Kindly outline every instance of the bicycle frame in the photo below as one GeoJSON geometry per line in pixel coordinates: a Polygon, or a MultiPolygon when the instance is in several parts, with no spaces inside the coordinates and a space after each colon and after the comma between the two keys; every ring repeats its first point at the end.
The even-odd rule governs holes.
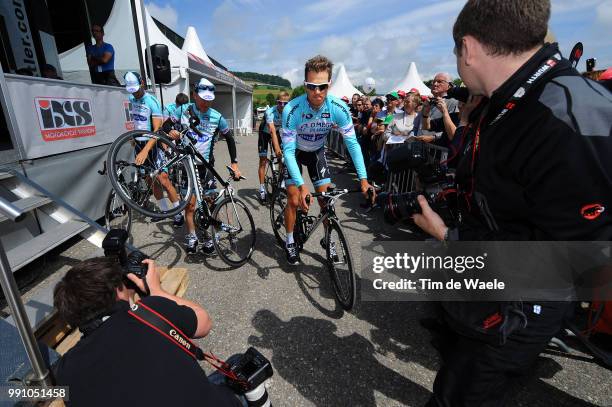
{"type": "MultiPolygon", "coordinates": [[[[314,231],[318,229],[319,225],[329,218],[338,220],[335,210],[335,203],[337,199],[350,191],[345,189],[338,193],[331,193],[334,195],[329,195],[325,192],[315,195],[318,195],[326,199],[326,203],[325,210],[320,213],[314,223],[303,237],[302,244],[306,243],[314,231]]],[[[300,229],[304,225],[303,220],[309,216],[298,207],[296,220],[296,224],[300,229]]]]}

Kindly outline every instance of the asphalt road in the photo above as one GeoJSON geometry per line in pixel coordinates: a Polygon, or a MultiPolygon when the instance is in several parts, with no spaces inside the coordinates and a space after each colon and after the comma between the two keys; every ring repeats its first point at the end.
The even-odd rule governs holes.
{"type": "MultiPolygon", "coordinates": [[[[322,264],[324,254],[318,243],[319,237],[310,240],[302,256],[302,265],[292,268],[286,264],[283,251],[276,244],[271,230],[268,210],[257,202],[257,139],[251,136],[237,138],[241,170],[248,179],[237,184],[239,196],[246,202],[254,217],[257,229],[256,250],[250,262],[238,270],[229,270],[220,259],[196,255],[186,256],[182,246],[184,231],[173,229],[170,221],[147,223],[141,218],[133,227],[134,244],[162,265],[188,268],[190,281],[186,296],[204,305],[212,316],[214,327],[209,336],[199,342],[202,347],[224,358],[254,346],[270,359],[275,369],[269,390],[274,406],[423,406],[430,396],[439,358],[430,342],[431,334],[419,325],[419,320],[432,313],[430,304],[410,302],[384,303],[359,302],[351,313],[344,312],[336,305],[328,276],[322,264]]],[[[589,356],[576,352],[570,357],[544,353],[513,395],[510,406],[612,406],[612,372],[592,362],[589,356]]],[[[407,240],[415,237],[408,232],[384,223],[380,212],[365,214],[359,206],[362,197],[352,195],[339,202],[337,209],[358,265],[360,244],[375,239],[407,240]]],[[[87,242],[80,241],[44,263],[44,281],[39,280],[33,290],[55,282],[74,261],[102,253],[87,242]]],[[[343,168],[340,161],[332,160],[333,181],[340,187],[356,185],[353,174],[343,168]]],[[[218,164],[229,162],[224,141],[215,148],[218,164]]]]}

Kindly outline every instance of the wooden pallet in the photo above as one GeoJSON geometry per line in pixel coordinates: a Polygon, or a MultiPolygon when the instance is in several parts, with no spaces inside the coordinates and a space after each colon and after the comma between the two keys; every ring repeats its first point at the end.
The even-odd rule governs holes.
{"type": "MultiPolygon", "coordinates": [[[[39,339],[54,349],[62,356],[69,350],[77,344],[81,337],[81,332],[78,330],[73,330],[57,318],[55,318],[40,335],[37,335],[39,339]]],[[[188,284],[188,273],[186,269],[182,268],[173,268],[171,269],[159,267],[157,269],[160,275],[161,285],[166,292],[181,297],[185,294],[188,284]]],[[[63,400],[54,400],[47,406],[52,407],[64,407],[63,400]]]]}

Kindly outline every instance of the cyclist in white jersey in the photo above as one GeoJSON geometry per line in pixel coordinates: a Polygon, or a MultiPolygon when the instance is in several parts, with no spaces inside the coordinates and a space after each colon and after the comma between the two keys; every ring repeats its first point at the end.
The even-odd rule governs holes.
{"type": "MultiPolygon", "coordinates": [[[[337,128],[341,131],[344,142],[355,166],[359,180],[362,193],[368,198],[368,190],[372,191],[371,199],[375,199],[372,187],[368,181],[362,154],[355,132],[349,109],[346,103],[337,98],[327,94],[331,83],[332,63],[326,58],[319,55],[306,62],[305,69],[305,82],[306,94],[292,100],[283,110],[282,133],[283,150],[285,161],[285,181],[288,197],[285,213],[285,224],[287,232],[286,251],[287,261],[291,266],[300,263],[299,254],[293,238],[297,207],[299,206],[306,212],[309,208],[307,201],[309,191],[302,178],[301,166],[306,165],[316,191],[322,192],[327,190],[331,181],[325,155],[325,142],[332,128],[337,128]]],[[[335,248],[329,247],[332,254],[335,248]]],[[[324,239],[320,244],[325,245],[324,239]]]]}

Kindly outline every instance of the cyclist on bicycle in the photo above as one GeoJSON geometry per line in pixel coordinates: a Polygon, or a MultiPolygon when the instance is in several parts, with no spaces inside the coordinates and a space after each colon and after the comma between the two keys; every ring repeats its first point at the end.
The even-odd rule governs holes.
{"type": "MultiPolygon", "coordinates": [[[[130,108],[130,113],[133,121],[135,130],[142,130],[152,132],[158,131],[162,125],[162,113],[159,102],[156,97],[145,92],[144,87],[144,83],[139,73],[132,71],[128,71],[124,76],[126,90],[132,94],[129,96],[130,108]]],[[[163,153],[156,148],[156,139],[148,137],[137,138],[135,139],[140,142],[136,147],[136,151],[135,164],[142,165],[148,158],[158,166],[164,161],[163,153]]],[[[170,201],[174,207],[179,206],[179,197],[174,187],[171,183],[166,172],[162,172],[156,179],[167,192],[170,201]]],[[[163,195],[163,191],[158,184],[151,179],[153,194],[161,210],[166,211],[169,209],[166,200],[163,195]]],[[[173,226],[178,227],[183,226],[184,220],[182,214],[178,214],[174,216],[173,226]]],[[[152,221],[158,221],[164,218],[152,218],[152,221]]]]}
{"type": "MultiPolygon", "coordinates": [[[[325,141],[333,127],[340,130],[357,172],[362,193],[368,198],[368,191],[373,189],[367,180],[367,175],[361,150],[356,137],[350,112],[346,103],[335,97],[327,94],[331,84],[332,62],[325,57],[318,55],[305,63],[305,82],[306,94],[291,100],[283,111],[282,141],[285,160],[285,181],[288,197],[285,212],[285,223],[287,235],[285,252],[289,265],[297,265],[300,260],[298,250],[293,237],[293,233],[296,217],[296,212],[298,205],[306,212],[310,206],[306,199],[310,194],[301,174],[302,165],[306,166],[316,191],[321,192],[326,191],[331,181],[325,153],[325,141]]],[[[325,249],[325,240],[321,239],[321,244],[325,249]]],[[[330,253],[336,248],[330,247],[330,253]]]]}
{"type": "Polygon", "coordinates": [[[260,184],[260,201],[263,203],[266,199],[266,191],[264,183],[267,160],[268,147],[271,142],[276,157],[281,159],[282,153],[278,133],[280,131],[282,122],[282,113],[285,106],[289,101],[290,97],[289,93],[285,91],[281,91],[278,96],[277,101],[277,105],[266,110],[264,118],[264,126],[259,133],[258,142],[259,164],[258,172],[260,184]]]}
{"type": "MultiPolygon", "coordinates": [[[[197,128],[202,135],[192,134],[197,140],[195,147],[210,164],[214,166],[214,157],[213,152],[215,140],[215,135],[217,131],[224,135],[227,142],[231,161],[231,167],[234,172],[234,179],[238,180],[241,174],[239,170],[235,142],[232,131],[229,127],[226,120],[221,113],[210,107],[215,97],[215,85],[203,77],[195,86],[193,94],[195,103],[186,104],[182,118],[175,115],[170,118],[174,123],[188,120],[190,114],[197,116],[200,122],[197,128]]],[[[188,232],[186,236],[186,252],[191,253],[197,252],[198,239],[195,226],[194,217],[196,205],[195,196],[192,196],[191,202],[186,206],[185,215],[188,232]]],[[[207,170],[205,165],[196,165],[200,179],[206,197],[216,194],[216,181],[211,172],[207,170]]],[[[204,254],[210,255],[215,252],[214,245],[211,237],[207,233],[201,249],[204,254]]],[[[171,130],[168,134],[175,139],[180,136],[179,131],[171,130]]]]}

